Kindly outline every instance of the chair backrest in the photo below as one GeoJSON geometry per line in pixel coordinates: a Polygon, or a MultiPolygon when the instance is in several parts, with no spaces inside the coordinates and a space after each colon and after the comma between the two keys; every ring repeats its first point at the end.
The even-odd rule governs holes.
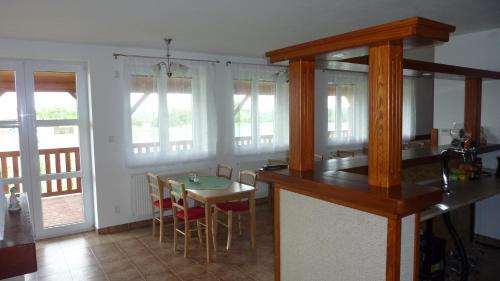
{"type": "Polygon", "coordinates": [[[187,209],[188,208],[187,203],[187,194],[186,189],[184,184],[171,179],[168,179],[168,187],[172,201],[172,206],[174,206],[180,209],[184,210],[186,206],[187,209]]]}
{"type": "Polygon", "coordinates": [[[349,151],[337,150],[335,155],[337,158],[341,158],[354,157],[354,153],[355,154],[353,151],[349,151]]]}
{"type": "Polygon", "coordinates": [[[146,173],[148,184],[149,191],[152,205],[155,206],[154,202],[159,200],[159,204],[160,208],[163,208],[164,190],[164,186],[159,176],[153,173],[146,173]]]}
{"type": "Polygon", "coordinates": [[[230,179],[231,181],[233,168],[230,166],[222,164],[217,164],[217,169],[216,176],[219,177],[223,177],[228,179],[229,181],[230,179]]]}
{"type": "Polygon", "coordinates": [[[239,172],[239,176],[238,180],[240,183],[256,187],[257,174],[255,172],[248,170],[242,170],[239,172]]]}
{"type": "Polygon", "coordinates": [[[267,161],[269,165],[288,165],[288,162],[286,160],[274,159],[268,159],[267,161]]]}
{"type": "Polygon", "coordinates": [[[314,160],[317,161],[322,161],[323,160],[323,156],[319,154],[314,154],[314,160]]]}

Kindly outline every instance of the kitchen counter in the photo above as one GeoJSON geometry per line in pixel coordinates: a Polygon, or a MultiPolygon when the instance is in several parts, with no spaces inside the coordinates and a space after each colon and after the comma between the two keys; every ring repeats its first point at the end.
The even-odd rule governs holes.
{"type": "MultiPolygon", "coordinates": [[[[367,172],[368,159],[365,155],[352,158],[333,159],[316,162],[313,170],[300,172],[286,169],[275,171],[259,171],[259,180],[270,182],[277,185],[277,187],[326,201],[382,216],[396,218],[419,212],[428,207],[438,204],[443,200],[441,188],[434,186],[420,185],[402,182],[399,187],[388,189],[368,185],[367,172]]],[[[411,149],[402,151],[402,164],[403,168],[440,161],[441,151],[448,146],[411,149]]],[[[500,145],[486,145],[477,150],[479,154],[500,149],[500,145]]]]}
{"type": "MultiPolygon", "coordinates": [[[[476,202],[490,197],[500,193],[500,179],[495,177],[495,171],[491,170],[485,170],[491,173],[491,176],[482,176],[480,179],[463,182],[450,182],[449,186],[451,190],[451,194],[442,194],[442,200],[440,203],[422,211],[421,216],[421,221],[425,221],[447,212],[472,204],[476,202]]],[[[439,187],[442,183],[441,179],[430,182],[425,182],[424,185],[429,185],[439,187]]]]}

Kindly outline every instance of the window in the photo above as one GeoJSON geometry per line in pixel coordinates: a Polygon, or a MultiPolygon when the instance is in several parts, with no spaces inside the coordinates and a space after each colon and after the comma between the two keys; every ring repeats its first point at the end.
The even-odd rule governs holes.
{"type": "MultiPolygon", "coordinates": [[[[362,73],[352,73],[335,71],[328,74],[328,80],[327,107],[328,113],[327,117],[328,123],[328,145],[356,145],[368,142],[368,98],[367,75],[362,73]]],[[[403,139],[411,139],[415,134],[415,78],[405,77],[403,82],[403,139]]]]}
{"type": "Polygon", "coordinates": [[[275,68],[263,68],[242,67],[232,66],[233,78],[233,106],[234,128],[234,146],[236,154],[246,154],[264,152],[269,152],[286,150],[288,145],[288,84],[284,77],[286,73],[275,68]]]}
{"type": "Polygon", "coordinates": [[[367,74],[340,72],[330,72],[328,78],[327,103],[328,137],[328,145],[337,145],[361,144],[366,142],[368,137],[368,105],[367,82],[367,74]]]}
{"type": "Polygon", "coordinates": [[[354,102],[353,90],[355,86],[352,84],[340,84],[328,83],[328,128],[329,138],[334,139],[338,137],[343,138],[352,137],[354,134],[353,128],[354,114],[353,108],[354,102]]]}
{"type": "Polygon", "coordinates": [[[129,66],[127,78],[129,87],[129,104],[127,110],[129,114],[129,136],[130,140],[128,149],[129,161],[132,165],[147,164],[157,164],[208,158],[214,154],[215,150],[214,139],[216,130],[207,130],[214,127],[214,119],[210,113],[208,101],[212,99],[211,86],[207,75],[208,67],[189,67],[182,64],[183,71],[174,72],[173,76],[168,78],[163,68],[151,63],[148,68],[141,64],[129,66]],[[147,72],[149,70],[155,70],[155,66],[157,71],[147,72]]]}

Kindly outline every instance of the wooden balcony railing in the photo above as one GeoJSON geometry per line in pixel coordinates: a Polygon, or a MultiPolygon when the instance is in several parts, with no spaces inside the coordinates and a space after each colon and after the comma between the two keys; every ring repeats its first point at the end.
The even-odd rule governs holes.
{"type": "MultiPolygon", "coordinates": [[[[235,137],[235,141],[234,139],[236,145],[241,146],[251,145],[252,143],[252,136],[246,136],[244,137],[235,137]]],[[[263,135],[259,136],[259,143],[262,144],[272,144],[274,141],[274,136],[272,135],[263,135]]]]}
{"type": "MultiPolygon", "coordinates": [[[[143,154],[158,153],[160,150],[160,143],[158,142],[151,142],[149,143],[135,143],[132,145],[134,154],[143,154]]],[[[191,140],[184,140],[180,141],[173,141],[169,143],[170,147],[171,150],[176,151],[188,151],[192,149],[193,141],[191,140]]]]}
{"type": "MultiPolygon", "coordinates": [[[[343,137],[349,137],[351,135],[351,131],[349,130],[343,130],[340,132],[340,136],[343,137]]],[[[328,131],[328,137],[329,139],[333,139],[337,137],[337,132],[335,131],[328,131]]]]}
{"type": "MultiPolygon", "coordinates": [[[[52,174],[56,173],[75,172],[80,171],[80,155],[78,147],[70,147],[66,148],[44,149],[39,150],[40,164],[40,171],[42,175],[52,174]]],[[[42,181],[41,192],[43,197],[47,197],[66,194],[79,193],[81,192],[81,177],[73,177],[64,179],[42,181]]],[[[6,152],[0,152],[0,169],[3,178],[12,178],[19,177],[20,173],[20,151],[8,151],[6,152]]],[[[4,192],[8,192],[9,185],[5,184],[3,186],[4,192]]],[[[20,192],[20,184],[15,184],[16,190],[20,192]]]]}

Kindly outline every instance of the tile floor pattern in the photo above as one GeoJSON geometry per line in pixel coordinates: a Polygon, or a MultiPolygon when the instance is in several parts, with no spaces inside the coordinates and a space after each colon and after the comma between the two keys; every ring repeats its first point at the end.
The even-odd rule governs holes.
{"type": "Polygon", "coordinates": [[[232,280],[265,281],[274,279],[273,228],[272,209],[266,205],[257,205],[257,248],[255,252],[251,250],[248,226],[248,221],[244,222],[244,234],[240,237],[237,233],[237,226],[233,235],[233,243],[230,251],[225,251],[226,233],[225,228],[219,226],[217,260],[207,266],[205,244],[200,244],[197,239],[191,240],[188,259],[183,257],[183,242],[179,240],[176,253],[173,249],[173,229],[171,224],[166,226],[167,242],[159,243],[158,236],[153,237],[150,227],[109,235],[98,235],[92,232],[40,241],[36,243],[37,249],[38,272],[26,275],[26,280],[53,281],[72,280],[76,281],[153,280],[193,280],[219,281],[232,280]]]}
{"type": "Polygon", "coordinates": [[[43,223],[44,227],[49,227],[54,226],[74,223],[83,222],[83,207],[82,196],[81,192],[76,194],[65,195],[46,197],[42,197],[42,205],[43,223]]]}

